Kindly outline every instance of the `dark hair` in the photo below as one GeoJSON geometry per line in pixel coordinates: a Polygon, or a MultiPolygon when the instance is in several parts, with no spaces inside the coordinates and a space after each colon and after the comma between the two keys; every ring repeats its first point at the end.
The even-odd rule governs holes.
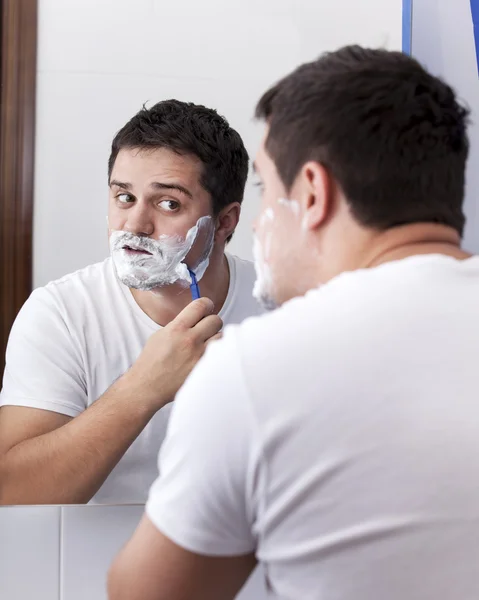
{"type": "Polygon", "coordinates": [[[286,188],[290,189],[302,165],[310,159],[323,164],[342,188],[355,218],[363,225],[379,229],[417,222],[433,222],[452,226],[462,235],[465,220],[462,208],[465,183],[465,168],[469,147],[467,132],[469,110],[459,104],[452,89],[440,79],[429,74],[418,62],[402,53],[354,46],[347,46],[335,52],[323,54],[318,60],[301,66],[265,93],[256,107],[256,117],[265,119],[270,127],[265,146],[286,188]]]}
{"type": "Polygon", "coordinates": [[[115,161],[120,150],[124,148],[152,149],[159,148],[166,148],[180,154],[190,154],[195,156],[201,161],[203,168],[200,183],[211,194],[213,211],[216,216],[224,207],[234,202],[242,203],[248,171],[248,155],[240,136],[215,110],[199,105],[173,100],[167,100],[158,103],[150,108],[143,107],[116,135],[113,141],[108,166],[108,178],[110,179],[115,161]]]}

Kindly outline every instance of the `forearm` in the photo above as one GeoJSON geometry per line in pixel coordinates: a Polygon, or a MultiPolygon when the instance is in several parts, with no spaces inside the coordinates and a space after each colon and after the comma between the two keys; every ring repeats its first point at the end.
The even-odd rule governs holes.
{"type": "Polygon", "coordinates": [[[49,433],[21,442],[9,450],[0,461],[0,504],[64,504],[88,502],[99,489],[107,477],[131,444],[139,435],[155,412],[132,393],[132,387],[128,385],[128,379],[125,375],[88,409],[65,425],[49,433]]]}

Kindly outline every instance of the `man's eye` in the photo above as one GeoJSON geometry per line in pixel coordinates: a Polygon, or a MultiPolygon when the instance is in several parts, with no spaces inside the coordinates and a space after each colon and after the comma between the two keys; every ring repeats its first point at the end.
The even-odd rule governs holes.
{"type": "Polygon", "coordinates": [[[121,203],[129,203],[135,200],[133,198],[130,194],[124,193],[117,195],[117,200],[121,203]]]}
{"type": "Polygon", "coordinates": [[[173,212],[179,209],[180,205],[178,202],[171,200],[163,200],[158,204],[162,207],[161,208],[168,212],[173,212]]]}

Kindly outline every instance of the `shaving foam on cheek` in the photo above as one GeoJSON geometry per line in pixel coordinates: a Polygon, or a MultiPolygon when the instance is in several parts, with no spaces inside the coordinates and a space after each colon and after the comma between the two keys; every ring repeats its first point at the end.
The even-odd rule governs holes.
{"type": "Polygon", "coordinates": [[[260,227],[262,227],[269,221],[273,221],[274,219],[274,212],[272,208],[267,208],[263,213],[260,218],[260,227]]]}
{"type": "Polygon", "coordinates": [[[287,208],[292,211],[295,216],[298,216],[300,211],[300,207],[298,201],[291,199],[283,198],[279,198],[277,202],[278,202],[278,204],[287,208]]]}
{"type": "Polygon", "coordinates": [[[262,247],[256,235],[254,239],[253,249],[254,263],[256,274],[256,279],[253,290],[253,296],[259,303],[267,309],[273,309],[277,307],[272,297],[272,278],[271,269],[264,256],[262,247]]]}
{"type": "Polygon", "coordinates": [[[268,262],[270,255],[272,240],[272,231],[268,230],[270,225],[274,220],[275,216],[272,208],[267,208],[260,217],[259,222],[259,226],[264,233],[264,248],[255,234],[253,248],[254,263],[256,274],[256,279],[253,290],[253,295],[258,302],[268,309],[272,309],[277,306],[272,297],[272,277],[271,268],[268,262]]]}
{"type": "MultiPolygon", "coordinates": [[[[161,235],[159,241],[123,231],[112,231],[110,238],[110,251],[119,279],[129,287],[145,291],[150,291],[156,288],[167,286],[179,282],[187,286],[191,284],[192,280],[187,266],[183,261],[193,245],[201,228],[210,227],[214,229],[211,217],[203,217],[198,220],[197,224],[188,231],[186,237],[161,235]]],[[[202,276],[208,265],[212,244],[201,253],[201,260],[195,271],[199,280],[198,273],[202,276]]]]}

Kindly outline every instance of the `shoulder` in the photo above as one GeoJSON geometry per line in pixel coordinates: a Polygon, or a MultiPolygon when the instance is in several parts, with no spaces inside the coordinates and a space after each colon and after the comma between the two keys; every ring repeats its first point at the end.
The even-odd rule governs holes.
{"type": "Polygon", "coordinates": [[[53,295],[61,295],[74,289],[89,288],[102,288],[106,285],[110,285],[117,280],[111,258],[108,258],[103,261],[86,267],[69,274],[49,283],[42,288],[37,288],[53,295]]]}
{"type": "Polygon", "coordinates": [[[276,310],[245,319],[240,325],[227,327],[227,332],[235,341],[236,350],[247,369],[251,365],[256,372],[259,364],[260,369],[276,369],[287,368],[295,356],[299,356],[307,347],[309,352],[328,353],[333,345],[344,344],[344,335],[348,339],[353,331],[359,336],[369,328],[376,315],[376,305],[375,294],[378,288],[367,273],[349,273],[343,277],[340,277],[323,286],[313,289],[303,296],[292,299],[276,310]]]}
{"type": "Polygon", "coordinates": [[[108,258],[102,262],[88,266],[49,283],[45,286],[34,291],[31,299],[38,299],[42,298],[44,302],[49,302],[70,313],[83,308],[91,310],[111,303],[121,293],[121,284],[118,280],[111,259],[108,258]]]}
{"type": "Polygon", "coordinates": [[[228,326],[225,331],[222,339],[209,344],[203,357],[187,379],[175,399],[174,412],[195,427],[201,422],[206,419],[209,429],[214,415],[214,420],[220,415],[227,416],[228,421],[235,420],[234,415],[243,410],[245,400],[248,395],[244,385],[242,363],[239,353],[236,326],[228,326]]]}
{"type": "Polygon", "coordinates": [[[44,286],[36,288],[31,294],[18,314],[17,321],[26,322],[33,320],[37,322],[39,318],[54,320],[64,320],[69,315],[78,315],[79,312],[91,310],[94,304],[119,290],[119,283],[117,279],[110,258],[104,261],[87,267],[67,275],[44,286]]]}
{"type": "Polygon", "coordinates": [[[311,363],[327,365],[355,363],[384,344],[384,330],[399,333],[415,319],[421,318],[424,313],[416,307],[419,295],[424,288],[425,271],[401,261],[386,266],[343,273],[326,284],[288,302],[278,309],[260,316],[247,319],[240,325],[231,328],[239,355],[247,376],[268,372],[273,378],[297,368],[311,357],[311,363]]]}
{"type": "Polygon", "coordinates": [[[226,255],[228,259],[229,264],[234,266],[236,273],[238,277],[250,279],[254,284],[255,276],[255,270],[253,262],[249,260],[244,259],[232,254],[227,253],[226,255]]]}

